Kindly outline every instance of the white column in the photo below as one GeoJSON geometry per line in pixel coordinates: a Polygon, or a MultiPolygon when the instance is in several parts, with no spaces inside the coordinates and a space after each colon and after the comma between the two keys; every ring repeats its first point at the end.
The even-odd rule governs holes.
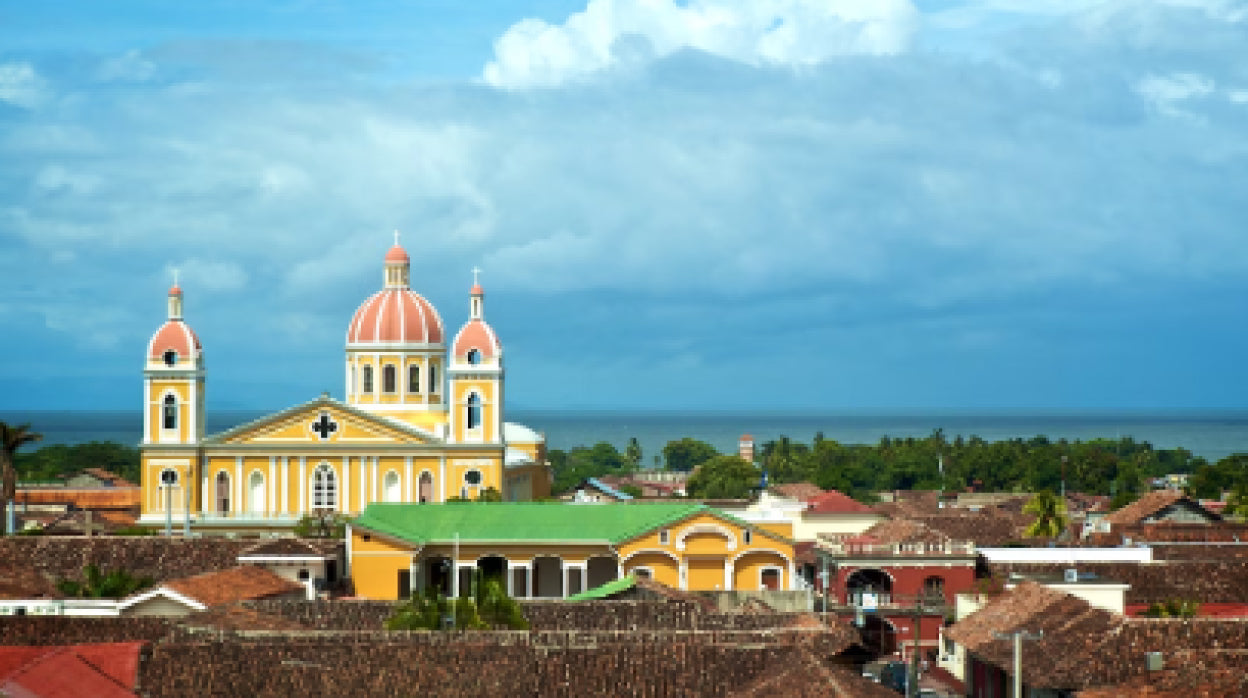
{"type": "Polygon", "coordinates": [[[436,489],[439,494],[438,495],[436,501],[441,502],[445,502],[447,498],[446,491],[446,472],[447,466],[445,453],[440,456],[439,473],[439,485],[436,489]]]}
{"type": "Polygon", "coordinates": [[[367,457],[361,456],[358,458],[359,464],[359,478],[360,482],[359,503],[359,511],[363,511],[368,502],[367,496],[368,488],[367,457]]]}
{"type": "Polygon", "coordinates": [[[514,570],[520,566],[516,564],[508,561],[507,565],[506,580],[505,584],[507,595],[514,598],[515,597],[514,586],[514,570]]]}
{"type": "Polygon", "coordinates": [[[794,573],[794,565],[791,559],[787,563],[786,578],[780,588],[791,590],[796,589],[793,583],[794,573]]]}
{"type": "Polygon", "coordinates": [[[350,466],[350,456],[343,456],[340,472],[342,473],[341,480],[341,485],[339,495],[339,510],[344,514],[349,514],[350,510],[349,492],[350,466]]]}
{"type": "Polygon", "coordinates": [[[281,456],[279,461],[278,476],[279,484],[276,496],[276,507],[279,513],[286,513],[288,510],[288,500],[287,489],[289,485],[289,465],[287,456],[281,456]]]}
{"type": "Polygon", "coordinates": [[[525,564],[526,572],[525,580],[526,584],[526,598],[533,598],[533,578],[534,562],[532,561],[525,564]]]}
{"type": "Polygon", "coordinates": [[[299,477],[297,485],[299,508],[297,513],[301,515],[307,511],[307,481],[306,456],[299,456],[299,477]]]}
{"type": "Polygon", "coordinates": [[[726,560],[725,564],[724,583],[722,589],[728,591],[733,590],[733,582],[735,565],[732,560],[726,560]]]}
{"type": "Polygon", "coordinates": [[[236,456],[235,480],[233,488],[237,498],[232,504],[231,511],[240,513],[246,510],[246,503],[243,497],[244,488],[243,483],[243,456],[236,456]]]}
{"type": "Polygon", "coordinates": [[[144,435],[143,439],[144,443],[150,443],[152,440],[152,421],[151,417],[152,411],[152,402],[150,398],[151,384],[150,379],[145,378],[143,385],[144,394],[142,403],[143,407],[144,421],[144,435]]]}
{"type": "Polygon", "coordinates": [[[187,431],[187,442],[197,442],[197,434],[196,407],[198,402],[197,387],[197,382],[193,378],[188,385],[188,408],[187,431]]]}
{"type": "Polygon", "coordinates": [[[268,485],[266,496],[266,510],[270,515],[275,511],[277,491],[276,486],[276,456],[270,456],[269,461],[269,472],[266,484],[268,485]]]}
{"type": "Polygon", "coordinates": [[[401,497],[401,501],[410,502],[416,501],[413,495],[412,464],[412,460],[411,456],[405,457],[404,478],[402,489],[406,493],[406,497],[401,497]]]}
{"type": "Polygon", "coordinates": [[[382,458],[378,456],[374,456],[368,460],[368,487],[373,492],[367,501],[375,502],[382,498],[377,496],[377,464],[382,458]]]}

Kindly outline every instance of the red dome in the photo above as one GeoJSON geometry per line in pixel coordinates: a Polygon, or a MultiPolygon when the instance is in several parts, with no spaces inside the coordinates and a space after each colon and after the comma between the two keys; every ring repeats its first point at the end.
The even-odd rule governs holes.
{"type": "Polygon", "coordinates": [[[490,326],[482,320],[471,320],[462,327],[454,341],[452,353],[456,358],[465,359],[470,350],[475,349],[479,351],[482,359],[495,358],[501,355],[502,349],[494,332],[490,326]]]}
{"type": "Polygon", "coordinates": [[[394,244],[389,250],[385,256],[384,262],[389,263],[409,263],[410,261],[409,255],[406,252],[399,244],[394,244]]]}
{"type": "Polygon", "coordinates": [[[198,338],[189,325],[179,320],[169,320],[157,331],[149,342],[148,357],[152,360],[161,360],[166,352],[172,350],[180,357],[198,358],[202,353],[202,347],[198,338]]]}
{"type": "Polygon", "coordinates": [[[373,295],[358,308],[350,323],[347,334],[347,343],[414,343],[437,344],[443,342],[444,333],[442,322],[432,304],[416,293],[407,288],[387,288],[373,295]]]}

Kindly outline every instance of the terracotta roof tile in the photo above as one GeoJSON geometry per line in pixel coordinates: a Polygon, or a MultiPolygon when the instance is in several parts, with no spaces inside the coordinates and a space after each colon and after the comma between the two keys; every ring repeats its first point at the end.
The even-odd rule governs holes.
{"type": "MultiPolygon", "coordinates": [[[[1137,500],[1105,516],[1104,520],[1112,525],[1122,525],[1137,524],[1162,509],[1178,502],[1184,501],[1194,507],[1203,509],[1197,502],[1189,498],[1180,491],[1167,489],[1154,491],[1144,495],[1137,500]]],[[[1208,512],[1215,520],[1218,515],[1208,512]]]]}
{"type": "Polygon", "coordinates": [[[18,696],[37,696],[41,698],[75,698],[81,696],[91,696],[95,698],[120,698],[134,696],[138,675],[139,654],[144,643],[135,642],[88,645],[25,647],[0,647],[0,694],[18,696]]]}
{"type": "Polygon", "coordinates": [[[812,483],[806,482],[798,483],[784,483],[773,485],[769,488],[769,491],[780,496],[787,497],[798,501],[807,502],[825,493],[823,489],[812,483]]]}
{"type": "Polygon", "coordinates": [[[251,565],[242,565],[237,567],[166,582],[163,586],[209,606],[213,606],[245,600],[252,600],[297,593],[303,591],[304,587],[281,577],[267,568],[251,565]]]}
{"type": "Polygon", "coordinates": [[[333,548],[339,547],[340,543],[333,541],[326,545],[320,541],[312,541],[296,538],[280,538],[264,542],[240,552],[240,557],[249,556],[281,556],[304,557],[321,557],[334,554],[333,548]],[[332,548],[328,552],[326,548],[332,548]]]}
{"type": "Polygon", "coordinates": [[[872,508],[853,499],[836,490],[829,490],[815,497],[807,502],[806,514],[852,514],[875,513],[872,508]]]}

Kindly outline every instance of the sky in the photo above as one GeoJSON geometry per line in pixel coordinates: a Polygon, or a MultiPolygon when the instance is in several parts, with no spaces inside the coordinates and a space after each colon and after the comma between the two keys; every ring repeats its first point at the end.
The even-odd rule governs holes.
{"type": "Polygon", "coordinates": [[[0,410],[140,409],[143,353],[164,317],[172,270],[179,269],[186,318],[205,345],[209,409],[278,410],[328,392],[342,398],[345,328],[355,308],[381,285],[381,261],[397,228],[412,259],[412,286],[437,306],[450,335],[467,319],[471,268],[480,266],[488,319],[504,344],[508,407],[531,410],[676,410],[815,413],[996,413],[1169,412],[1248,410],[1248,3],[1243,0],[439,0],[202,0],[198,2],[0,2],[0,410]]]}

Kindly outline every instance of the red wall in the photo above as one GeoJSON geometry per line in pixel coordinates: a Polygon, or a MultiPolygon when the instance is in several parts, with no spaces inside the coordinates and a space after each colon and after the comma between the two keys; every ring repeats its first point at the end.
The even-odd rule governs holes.
{"type": "Polygon", "coordinates": [[[836,584],[833,589],[840,603],[847,603],[846,582],[856,569],[880,569],[892,578],[892,595],[903,603],[913,603],[923,591],[924,580],[930,576],[939,576],[943,578],[946,602],[952,604],[956,594],[972,591],[975,580],[975,569],[973,563],[969,562],[958,566],[948,567],[939,565],[923,566],[862,566],[843,563],[838,569],[836,584]]]}

